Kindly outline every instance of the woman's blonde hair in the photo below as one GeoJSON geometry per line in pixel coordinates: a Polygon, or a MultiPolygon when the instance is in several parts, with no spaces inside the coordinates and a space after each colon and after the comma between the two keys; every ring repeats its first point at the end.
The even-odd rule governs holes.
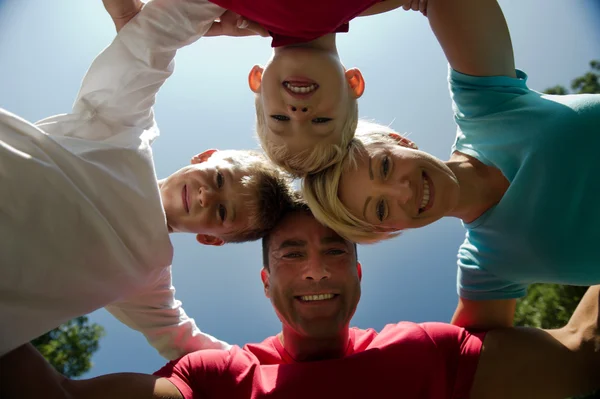
{"type": "Polygon", "coordinates": [[[343,160],[316,174],[306,176],[302,182],[302,194],[316,219],[350,241],[364,244],[376,242],[398,236],[400,232],[373,225],[354,216],[338,198],[339,181],[343,172],[351,168],[357,169],[357,158],[363,154],[368,153],[368,147],[375,145],[399,145],[398,134],[390,127],[366,121],[359,120],[355,136],[349,143],[346,154],[343,160]]]}

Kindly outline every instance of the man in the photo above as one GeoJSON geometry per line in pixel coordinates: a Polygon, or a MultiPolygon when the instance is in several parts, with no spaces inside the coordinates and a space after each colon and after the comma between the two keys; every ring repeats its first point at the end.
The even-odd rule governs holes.
{"type": "Polygon", "coordinates": [[[282,323],[282,332],[258,344],[235,347],[230,351],[206,350],[193,353],[169,364],[152,376],[140,374],[113,374],[89,380],[71,381],[57,374],[29,344],[0,359],[0,394],[4,398],[38,397],[75,398],[306,398],[372,397],[435,398],[561,398],[590,391],[600,386],[600,354],[598,347],[600,286],[591,287],[565,329],[547,331],[525,328],[500,329],[487,332],[471,332],[459,327],[441,323],[416,324],[407,322],[387,325],[380,333],[348,327],[359,301],[362,269],[356,255],[356,246],[318,223],[302,204],[290,210],[263,241],[263,267],[261,276],[265,291],[282,323]]]}

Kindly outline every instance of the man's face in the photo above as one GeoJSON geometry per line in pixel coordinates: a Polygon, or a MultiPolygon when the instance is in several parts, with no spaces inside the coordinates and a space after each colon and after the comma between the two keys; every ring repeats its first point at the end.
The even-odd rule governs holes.
{"type": "Polygon", "coordinates": [[[196,233],[198,241],[204,244],[219,245],[224,242],[218,237],[244,229],[248,226],[250,216],[244,202],[245,198],[255,195],[251,188],[244,185],[242,180],[248,173],[222,157],[218,156],[215,150],[209,150],[194,157],[190,165],[183,168],[171,175],[160,183],[160,191],[170,231],[196,233]]]}
{"type": "Polygon", "coordinates": [[[364,82],[358,69],[345,70],[337,55],[326,51],[312,48],[290,47],[277,52],[264,69],[258,66],[254,67],[249,76],[250,87],[259,97],[257,101],[261,102],[264,115],[266,139],[274,144],[285,145],[294,155],[313,148],[316,144],[340,144],[342,137],[342,129],[355,106],[355,101],[364,92],[364,82]]]}
{"type": "Polygon", "coordinates": [[[347,328],[359,302],[361,291],[360,285],[361,273],[360,265],[357,261],[354,244],[343,239],[332,230],[321,225],[309,212],[297,211],[286,216],[271,234],[268,251],[269,255],[269,270],[263,268],[262,275],[266,296],[270,298],[277,314],[284,326],[303,336],[313,338],[324,338],[335,337],[347,328]]]}

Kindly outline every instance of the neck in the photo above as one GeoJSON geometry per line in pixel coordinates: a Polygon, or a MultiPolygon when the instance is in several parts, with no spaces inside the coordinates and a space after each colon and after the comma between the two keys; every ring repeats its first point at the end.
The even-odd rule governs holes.
{"type": "Polygon", "coordinates": [[[459,153],[455,153],[446,164],[455,175],[457,179],[460,191],[458,203],[448,216],[458,217],[466,223],[472,222],[494,205],[499,202],[508,186],[508,182],[502,175],[499,170],[487,166],[478,161],[459,153]]]}
{"type": "Polygon", "coordinates": [[[297,333],[284,326],[282,333],[277,335],[286,351],[294,360],[298,362],[340,358],[345,355],[349,337],[349,329],[345,328],[341,334],[335,337],[323,338],[312,338],[298,335],[297,333]]]}
{"type": "Polygon", "coordinates": [[[336,45],[336,34],[328,34],[312,41],[290,45],[278,47],[274,48],[274,53],[276,54],[281,51],[285,51],[285,49],[294,48],[307,48],[325,51],[333,53],[337,55],[338,53],[336,45]]]}

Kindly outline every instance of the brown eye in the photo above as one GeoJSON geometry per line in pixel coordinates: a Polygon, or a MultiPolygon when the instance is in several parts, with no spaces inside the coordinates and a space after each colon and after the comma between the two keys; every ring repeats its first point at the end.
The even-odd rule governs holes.
{"type": "Polygon", "coordinates": [[[383,221],[385,214],[385,204],[383,200],[380,200],[377,204],[376,209],[377,219],[381,222],[383,221]]]}
{"type": "Polygon", "coordinates": [[[390,161],[388,157],[389,156],[385,156],[382,161],[381,163],[381,167],[382,175],[384,178],[387,177],[388,173],[389,173],[390,161]]]}
{"type": "Polygon", "coordinates": [[[224,184],[224,177],[221,172],[217,172],[216,179],[216,183],[218,188],[222,188],[224,184]]]}
{"type": "Polygon", "coordinates": [[[225,222],[227,214],[227,211],[225,207],[221,204],[219,204],[218,211],[220,220],[223,222],[225,222]]]}

